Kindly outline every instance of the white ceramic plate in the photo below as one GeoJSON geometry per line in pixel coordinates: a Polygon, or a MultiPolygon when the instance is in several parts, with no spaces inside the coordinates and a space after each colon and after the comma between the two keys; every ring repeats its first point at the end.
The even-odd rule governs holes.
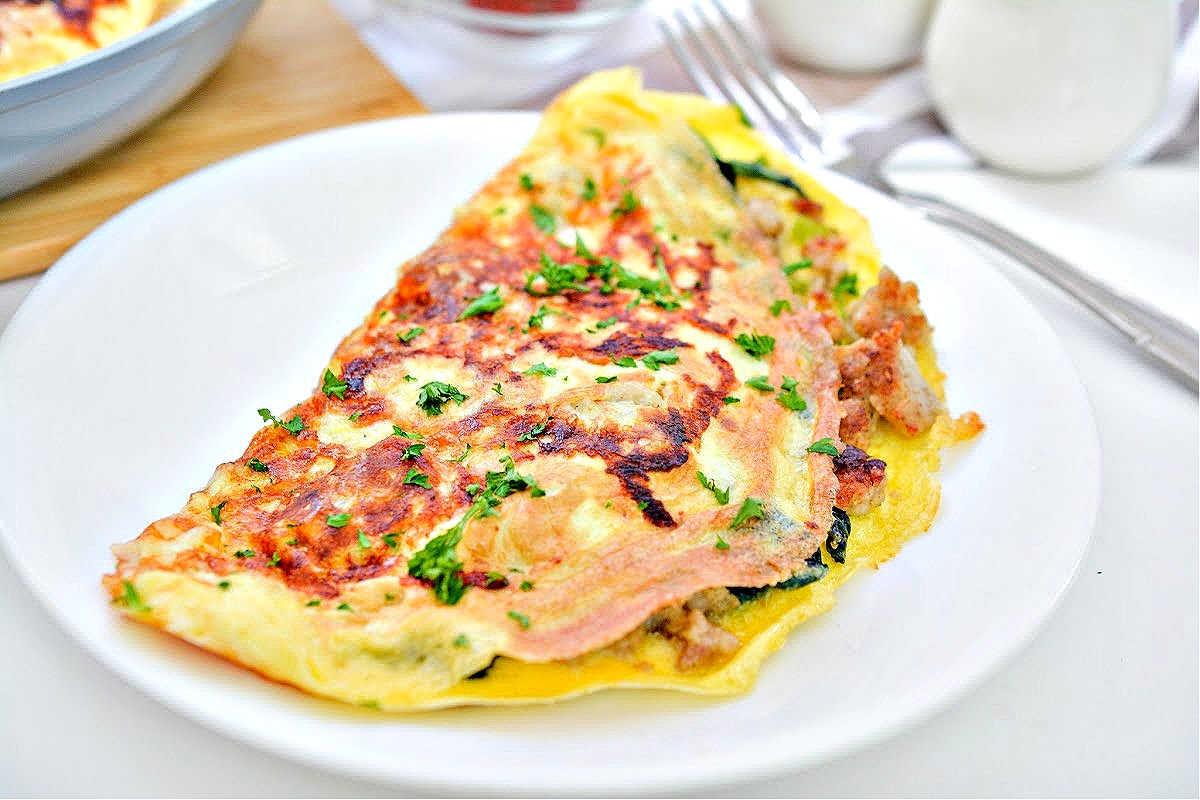
{"type": "Polygon", "coordinates": [[[990,427],[973,445],[948,454],[942,508],[932,530],[876,573],[862,574],[845,586],[833,612],[802,627],[766,665],[755,689],[741,698],[714,700],[660,692],[615,691],[546,707],[457,710],[393,717],[313,699],[116,617],[97,583],[112,564],[107,545],[134,537],[147,522],[176,510],[219,462],[236,458],[261,423],[255,408],[285,408],[305,396],[336,343],[392,284],[396,265],[428,244],[447,222],[452,209],[520,149],[536,122],[534,114],[473,114],[398,119],[328,131],[255,151],[172,184],[122,212],[69,252],[35,288],[0,340],[0,523],[13,562],[49,610],[86,648],[133,684],[200,722],[282,755],[353,775],[409,785],[502,792],[643,792],[728,782],[811,765],[899,731],[954,699],[995,669],[1033,635],[1068,585],[1089,540],[1098,496],[1098,447],[1090,408],[1072,367],[1051,330],[1013,288],[964,247],[878,195],[830,174],[821,177],[870,218],[886,260],[903,276],[917,280],[936,330],[953,410],[978,409],[990,427]]]}

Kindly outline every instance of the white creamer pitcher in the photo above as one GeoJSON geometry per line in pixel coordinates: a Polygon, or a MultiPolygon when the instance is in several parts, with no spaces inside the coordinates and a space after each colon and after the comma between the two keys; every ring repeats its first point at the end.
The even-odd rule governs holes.
{"type": "Polygon", "coordinates": [[[1172,0],[940,0],[924,47],[930,87],[938,112],[957,138],[984,160],[1001,168],[1034,175],[1057,176],[1085,172],[1104,164],[1133,139],[1152,118],[1164,95],[1175,38],[1177,6],[1172,0]]]}

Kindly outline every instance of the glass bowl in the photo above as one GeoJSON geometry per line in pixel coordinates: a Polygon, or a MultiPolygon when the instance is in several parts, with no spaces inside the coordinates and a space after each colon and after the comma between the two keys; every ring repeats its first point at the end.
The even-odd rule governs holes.
{"type": "Polygon", "coordinates": [[[396,21],[413,29],[414,33],[457,55],[478,63],[511,67],[532,67],[565,61],[584,51],[602,31],[633,13],[645,0],[385,0],[390,6],[406,12],[396,21]]]}

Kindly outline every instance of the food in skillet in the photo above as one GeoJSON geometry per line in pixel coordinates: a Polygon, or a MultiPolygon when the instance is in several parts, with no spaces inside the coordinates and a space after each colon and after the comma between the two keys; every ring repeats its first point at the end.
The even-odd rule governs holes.
{"type": "Polygon", "coordinates": [[[0,83],[60,64],[86,54],[143,30],[169,8],[179,4],[179,0],[0,0],[0,83]]]}
{"type": "Polygon", "coordinates": [[[117,567],[103,582],[123,613],[317,695],[387,709],[543,701],[613,686],[668,687],[710,694],[748,689],[763,659],[803,620],[832,606],[834,588],[864,565],[877,566],[930,524],[938,504],[938,450],[982,429],[973,413],[954,420],[946,411],[928,323],[914,287],[880,266],[864,220],[776,153],[732,110],[693,96],[646,92],[633,70],[596,73],[565,93],[547,111],[530,144],[461,208],[433,246],[401,267],[396,284],[334,352],[309,399],[289,410],[258,410],[265,424],[239,459],[223,465],[180,512],[151,524],[136,540],[116,547],[117,567]]]}

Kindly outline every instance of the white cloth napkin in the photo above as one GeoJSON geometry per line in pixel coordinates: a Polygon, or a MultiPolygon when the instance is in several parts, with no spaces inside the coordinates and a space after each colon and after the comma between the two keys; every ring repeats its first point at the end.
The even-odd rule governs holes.
{"type": "MultiPolygon", "coordinates": [[[[692,88],[669,56],[655,24],[656,15],[680,0],[650,0],[640,9],[598,36],[588,49],[565,64],[522,68],[490,66],[442,47],[425,37],[413,17],[420,12],[403,9],[404,0],[332,0],[377,55],[432,111],[514,108],[539,108],[559,90],[594,70],[629,63],[643,67],[648,85],[674,89],[692,88]]],[[[1194,148],[1197,88],[1200,83],[1200,66],[1194,10],[1192,2],[1183,12],[1187,29],[1178,46],[1167,94],[1159,114],[1117,160],[1120,165],[1141,163],[1182,140],[1186,149],[1194,148]]],[[[891,76],[856,102],[822,112],[833,142],[841,142],[856,132],[884,127],[933,108],[922,68],[914,67],[891,76]]],[[[976,159],[932,124],[929,135],[895,151],[889,163],[893,167],[972,167],[976,159]]],[[[758,33],[746,0],[725,0],[727,7],[758,33]]]]}

